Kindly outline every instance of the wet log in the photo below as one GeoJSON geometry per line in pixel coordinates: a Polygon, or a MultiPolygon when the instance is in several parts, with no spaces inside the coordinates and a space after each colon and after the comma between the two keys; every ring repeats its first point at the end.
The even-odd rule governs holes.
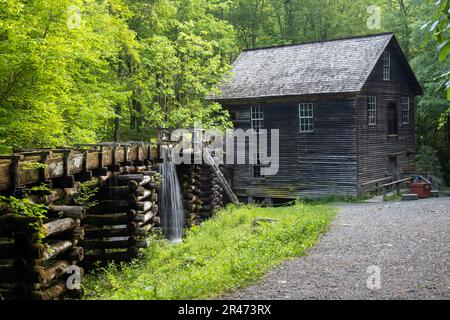
{"type": "Polygon", "coordinates": [[[84,219],[86,215],[85,210],[83,207],[79,206],[62,206],[50,205],[47,213],[50,218],[56,218],[60,217],[67,218],[71,218],[77,220],[82,220],[84,219]]]}
{"type": "Polygon", "coordinates": [[[132,194],[138,196],[143,196],[146,191],[143,187],[139,187],[138,184],[132,184],[132,182],[129,186],[107,187],[100,189],[96,196],[97,200],[127,200],[131,193],[132,194]]]}
{"type": "Polygon", "coordinates": [[[85,258],[85,262],[90,263],[88,262],[105,261],[111,261],[116,262],[125,261],[129,261],[139,256],[139,249],[135,247],[130,247],[126,252],[122,252],[102,253],[91,253],[86,255],[85,258]]]}
{"type": "Polygon", "coordinates": [[[0,242],[0,259],[11,259],[17,256],[18,252],[18,251],[14,242],[0,242]]]}
{"type": "MultiPolygon", "coordinates": [[[[149,200],[152,196],[153,195],[152,191],[146,189],[142,195],[136,195],[136,201],[134,202],[144,202],[145,200],[149,200]]],[[[150,201],[152,201],[151,199],[150,201]]]]}
{"type": "Polygon", "coordinates": [[[144,225],[136,231],[136,236],[143,237],[147,236],[150,231],[152,230],[153,226],[153,225],[149,223],[149,224],[144,225]]]}
{"type": "Polygon", "coordinates": [[[44,204],[48,204],[61,200],[65,198],[66,194],[64,189],[52,189],[51,194],[43,197],[44,201],[44,204]]]}
{"type": "Polygon", "coordinates": [[[34,291],[30,294],[29,298],[32,300],[52,300],[56,299],[66,292],[68,290],[64,281],[61,281],[56,284],[50,287],[43,291],[34,291]]]}
{"type": "Polygon", "coordinates": [[[140,183],[144,181],[145,180],[145,176],[141,174],[123,174],[125,175],[121,175],[117,176],[117,180],[119,183],[123,183],[127,184],[131,181],[134,181],[140,183]]]}
{"type": "Polygon", "coordinates": [[[59,234],[55,237],[57,240],[67,240],[74,241],[81,240],[85,237],[84,228],[82,227],[77,227],[75,228],[59,234]]]}
{"type": "Polygon", "coordinates": [[[45,286],[55,279],[66,273],[67,269],[71,264],[67,261],[57,261],[53,263],[53,264],[46,268],[39,266],[33,268],[33,282],[45,286]]]}
{"type": "Polygon", "coordinates": [[[36,223],[42,223],[41,219],[40,219],[36,217],[28,217],[19,215],[11,214],[3,214],[5,215],[0,215],[0,233],[6,233],[9,231],[22,231],[26,230],[29,225],[29,224],[36,223]]]}
{"type": "Polygon", "coordinates": [[[153,218],[152,222],[155,227],[159,227],[161,224],[161,218],[158,216],[157,216],[153,218]]]}
{"type": "Polygon", "coordinates": [[[132,246],[132,242],[128,240],[109,241],[103,240],[84,240],[81,244],[85,250],[102,249],[126,249],[131,246],[132,246]]]}
{"type": "Polygon", "coordinates": [[[110,214],[117,213],[122,213],[127,212],[130,208],[128,201],[124,200],[106,200],[104,201],[100,201],[98,205],[95,207],[89,209],[88,215],[89,217],[89,214],[99,214],[106,213],[110,214]]]}
{"type": "Polygon", "coordinates": [[[49,237],[59,234],[72,229],[79,226],[76,220],[75,220],[71,218],[63,218],[65,219],[61,219],[50,222],[43,225],[44,231],[48,238],[49,237]]]}
{"type": "Polygon", "coordinates": [[[130,214],[124,213],[121,214],[117,214],[99,215],[88,215],[84,221],[85,226],[86,225],[103,225],[107,226],[116,225],[125,225],[132,220],[129,215],[130,214]]]}
{"type": "Polygon", "coordinates": [[[84,238],[89,239],[97,239],[106,238],[121,237],[125,237],[133,235],[133,232],[127,229],[128,228],[112,229],[108,229],[96,228],[94,229],[85,229],[86,237],[84,238]]]}
{"type": "Polygon", "coordinates": [[[143,248],[147,248],[148,246],[148,242],[144,240],[136,240],[131,238],[127,240],[108,241],[100,240],[93,240],[83,241],[83,246],[86,250],[101,249],[126,249],[130,247],[143,248]]]}
{"type": "Polygon", "coordinates": [[[141,226],[143,226],[147,224],[155,217],[155,213],[153,212],[148,212],[147,214],[143,215],[141,220],[139,224],[141,226]]]}
{"type": "Polygon", "coordinates": [[[83,247],[75,246],[73,246],[73,247],[63,254],[60,256],[61,260],[63,260],[71,262],[79,262],[83,261],[84,257],[84,251],[83,247]]]}
{"type": "Polygon", "coordinates": [[[146,176],[139,174],[135,174],[137,175],[119,175],[117,178],[117,183],[120,185],[126,185],[132,182],[138,183],[139,186],[144,186],[150,183],[151,182],[151,178],[150,176],[146,176]]]}
{"type": "Polygon", "coordinates": [[[31,286],[21,283],[0,283],[0,296],[2,293],[6,294],[7,299],[11,299],[18,300],[24,299],[31,291],[31,286]]]}
{"type": "Polygon", "coordinates": [[[44,262],[56,257],[61,254],[65,252],[66,252],[73,247],[73,245],[72,241],[62,241],[49,245],[48,244],[47,250],[43,255],[42,259],[38,259],[44,262]]]}
{"type": "Polygon", "coordinates": [[[26,270],[17,270],[17,268],[12,264],[5,265],[7,264],[3,265],[0,265],[0,283],[13,283],[18,281],[22,278],[26,276],[26,270]]]}
{"type": "Polygon", "coordinates": [[[0,289],[0,301],[7,300],[17,300],[17,298],[13,290],[5,289],[0,289]]]}

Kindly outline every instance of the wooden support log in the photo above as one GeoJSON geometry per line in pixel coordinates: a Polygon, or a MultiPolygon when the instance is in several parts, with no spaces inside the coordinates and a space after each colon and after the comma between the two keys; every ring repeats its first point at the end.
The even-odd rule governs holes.
{"type": "Polygon", "coordinates": [[[129,261],[133,259],[138,257],[139,253],[139,249],[134,247],[130,247],[126,252],[122,252],[102,253],[95,253],[87,254],[85,257],[85,262],[107,261],[111,261],[115,262],[120,261],[129,261]]]}
{"type": "Polygon", "coordinates": [[[139,225],[142,226],[146,225],[148,223],[155,217],[155,213],[150,211],[141,217],[143,218],[139,220],[141,220],[139,225]]]}
{"type": "Polygon", "coordinates": [[[40,259],[43,257],[44,253],[47,249],[45,245],[36,243],[30,244],[29,245],[28,241],[24,242],[16,241],[18,242],[0,244],[0,259],[12,259],[22,257],[30,259],[40,259]]]}
{"type": "Polygon", "coordinates": [[[153,194],[152,191],[148,190],[145,190],[142,195],[136,195],[136,202],[143,202],[147,200],[153,201],[149,199],[152,197],[153,194]]]}
{"type": "Polygon", "coordinates": [[[64,260],[72,262],[79,262],[83,261],[84,257],[84,247],[74,246],[73,247],[63,254],[60,256],[61,260],[64,260]]]}
{"type": "Polygon", "coordinates": [[[43,228],[45,233],[47,237],[50,237],[67,231],[73,229],[78,226],[78,225],[77,221],[71,218],[63,218],[65,219],[61,219],[50,222],[43,225],[43,228]]]}
{"type": "Polygon", "coordinates": [[[58,216],[65,218],[71,218],[77,220],[82,220],[86,217],[86,213],[84,208],[81,206],[62,206],[50,205],[49,207],[48,214],[47,216],[51,218],[60,217],[58,216]]]}
{"type": "Polygon", "coordinates": [[[117,176],[117,179],[118,183],[124,184],[128,184],[130,181],[134,181],[139,183],[143,183],[141,182],[145,181],[145,176],[140,174],[127,174],[125,175],[121,175],[117,176]]]}
{"type": "Polygon", "coordinates": [[[138,183],[134,184],[132,183],[127,186],[109,187],[105,187],[100,189],[95,197],[99,200],[127,200],[131,193],[132,194],[138,196],[144,195],[146,190],[142,187],[139,187],[138,183]]]}
{"type": "Polygon", "coordinates": [[[136,236],[140,237],[144,237],[148,235],[148,233],[152,230],[153,226],[150,222],[149,224],[144,225],[139,228],[136,233],[136,236]]]}
{"type": "Polygon", "coordinates": [[[68,240],[72,241],[76,246],[76,242],[85,238],[84,228],[82,227],[77,227],[75,228],[70,230],[59,234],[58,235],[53,237],[53,239],[60,240],[68,240]]]}
{"type": "Polygon", "coordinates": [[[22,278],[26,276],[26,270],[17,270],[15,266],[12,264],[8,264],[10,265],[0,265],[0,283],[14,283],[18,281],[22,278]]]}
{"type": "Polygon", "coordinates": [[[76,182],[77,181],[84,183],[85,182],[91,181],[93,177],[93,173],[90,171],[84,171],[86,172],[82,172],[74,174],[74,178],[76,182]]]}
{"type": "Polygon", "coordinates": [[[17,256],[18,252],[17,251],[16,246],[14,242],[0,242],[0,259],[11,259],[17,256]]]}
{"type": "Polygon", "coordinates": [[[130,218],[130,215],[125,213],[121,213],[123,214],[93,215],[88,215],[84,221],[85,226],[86,225],[109,225],[107,226],[116,225],[124,225],[133,220],[133,218],[130,218]]]}
{"type": "Polygon", "coordinates": [[[108,168],[104,167],[100,167],[92,170],[92,175],[95,177],[104,177],[108,175],[108,168]]]}
{"type": "Polygon", "coordinates": [[[32,272],[33,278],[33,282],[42,285],[40,286],[45,286],[49,284],[53,280],[57,278],[66,273],[67,269],[71,264],[70,262],[66,261],[57,261],[46,268],[39,266],[34,267],[32,272]]]}
{"type": "Polygon", "coordinates": [[[53,185],[53,187],[57,188],[61,188],[65,189],[69,188],[73,188],[75,184],[75,177],[72,175],[67,175],[69,176],[65,176],[53,179],[52,181],[53,185]]]}
{"type": "Polygon", "coordinates": [[[11,214],[5,214],[0,216],[0,230],[1,230],[6,233],[6,232],[11,231],[26,231],[28,228],[29,224],[36,223],[42,223],[41,219],[40,219],[36,217],[28,217],[19,215],[11,214]]]}
{"type": "MultiPolygon", "coordinates": [[[[33,283],[32,288],[35,291],[43,291],[47,289],[54,284],[56,280],[67,280],[70,275],[73,275],[73,270],[70,270],[70,272],[68,268],[63,272],[57,277],[56,277],[50,281],[43,284],[37,283],[33,283]]],[[[84,277],[85,273],[83,268],[78,266],[76,266],[78,270],[80,278],[84,277]]],[[[67,293],[74,291],[75,293],[74,297],[80,296],[76,293],[80,290],[83,290],[82,286],[80,289],[75,289],[67,291],[67,293]]]]}
{"type": "Polygon", "coordinates": [[[85,239],[97,239],[106,238],[121,237],[125,237],[133,235],[133,231],[131,231],[127,228],[113,229],[95,228],[93,229],[85,229],[86,237],[85,239]]]}
{"type": "Polygon", "coordinates": [[[47,250],[44,254],[40,262],[44,262],[56,257],[61,254],[65,252],[66,252],[73,247],[73,245],[72,241],[60,241],[53,244],[49,245],[47,250]]]}
{"type": "Polygon", "coordinates": [[[159,227],[161,224],[161,218],[158,216],[157,216],[153,218],[152,222],[155,227],[159,227]]]}
{"type": "MultiPolygon", "coordinates": [[[[20,300],[24,299],[26,296],[30,294],[31,290],[31,286],[23,283],[0,283],[0,296],[2,293],[6,294],[7,299],[20,300]],[[10,293],[9,295],[6,293],[10,293]]],[[[1,297],[0,300],[2,300],[1,297]]]]}
{"type": "Polygon", "coordinates": [[[29,298],[32,300],[52,300],[56,299],[66,292],[68,290],[64,281],[61,281],[56,284],[50,287],[43,291],[34,291],[30,294],[29,298]]]}
{"type": "Polygon", "coordinates": [[[93,229],[85,229],[86,235],[86,239],[99,239],[103,238],[124,237],[135,236],[142,237],[146,236],[152,228],[152,225],[146,225],[141,228],[133,227],[133,231],[128,228],[112,229],[103,229],[99,228],[93,229]]]}
{"type": "Polygon", "coordinates": [[[7,289],[1,289],[0,287],[0,301],[15,300],[17,300],[17,298],[13,290],[7,289]]]}
{"type": "Polygon", "coordinates": [[[147,248],[148,244],[146,240],[138,240],[130,238],[131,239],[125,240],[112,241],[96,240],[91,240],[83,241],[82,245],[86,250],[99,249],[126,249],[130,247],[147,248]]]}
{"type": "Polygon", "coordinates": [[[128,240],[111,241],[97,240],[85,240],[81,244],[85,250],[100,249],[125,249],[131,246],[133,244],[128,240]]]}

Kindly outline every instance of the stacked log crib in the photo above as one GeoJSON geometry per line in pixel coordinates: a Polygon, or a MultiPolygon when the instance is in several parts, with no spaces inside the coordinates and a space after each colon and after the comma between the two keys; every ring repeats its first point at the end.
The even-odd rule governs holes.
{"type": "Polygon", "coordinates": [[[46,214],[46,223],[42,219],[35,217],[29,217],[8,213],[3,210],[0,220],[0,299],[20,299],[47,300],[60,298],[64,293],[81,299],[83,293],[82,287],[79,286],[83,272],[82,268],[71,266],[78,266],[84,257],[84,250],[79,246],[79,242],[85,235],[80,225],[85,213],[83,207],[71,206],[50,206],[46,214]],[[45,236],[42,240],[39,232],[45,236]],[[67,279],[73,275],[75,279],[67,279]]]}
{"type": "Polygon", "coordinates": [[[127,262],[139,257],[140,250],[148,246],[147,238],[152,229],[160,226],[160,219],[158,213],[158,185],[152,181],[158,173],[151,171],[145,171],[149,168],[143,168],[132,173],[127,172],[110,179],[106,184],[99,189],[97,196],[98,205],[88,211],[87,218],[82,222],[85,230],[85,238],[81,244],[86,251],[83,264],[87,269],[110,262],[127,262]]]}
{"type": "Polygon", "coordinates": [[[224,207],[224,190],[220,183],[218,178],[214,173],[210,166],[206,165],[185,165],[179,167],[183,190],[188,224],[189,226],[196,225],[212,217],[216,211],[224,207]]]}

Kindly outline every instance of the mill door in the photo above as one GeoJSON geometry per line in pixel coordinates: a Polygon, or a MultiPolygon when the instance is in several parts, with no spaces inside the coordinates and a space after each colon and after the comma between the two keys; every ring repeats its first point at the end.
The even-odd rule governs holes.
{"type": "Polygon", "coordinates": [[[392,176],[394,180],[398,180],[399,176],[398,167],[398,157],[394,156],[390,156],[392,157],[389,157],[389,174],[392,176]]]}

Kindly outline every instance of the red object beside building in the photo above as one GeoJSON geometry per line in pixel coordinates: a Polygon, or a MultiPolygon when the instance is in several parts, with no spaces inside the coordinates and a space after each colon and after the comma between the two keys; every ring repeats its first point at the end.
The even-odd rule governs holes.
{"type": "Polygon", "coordinates": [[[414,183],[410,184],[410,190],[412,194],[416,194],[420,197],[418,198],[430,198],[431,196],[432,187],[430,184],[426,183],[414,183]]]}

